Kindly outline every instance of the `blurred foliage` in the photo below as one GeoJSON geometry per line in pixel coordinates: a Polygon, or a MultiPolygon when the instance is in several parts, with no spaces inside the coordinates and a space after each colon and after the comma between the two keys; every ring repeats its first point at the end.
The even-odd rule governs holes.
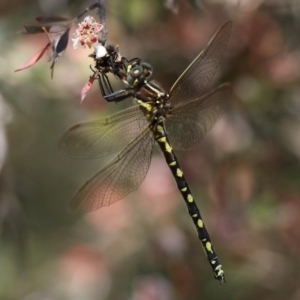
{"type": "MultiPolygon", "coordinates": [[[[154,300],[209,299],[300,299],[300,255],[300,187],[299,183],[300,171],[300,52],[299,33],[300,1],[226,0],[184,1],[106,0],[108,36],[109,43],[119,45],[122,54],[128,58],[139,57],[152,64],[154,72],[153,78],[168,90],[184,69],[207,43],[219,26],[228,18],[232,19],[234,27],[226,55],[211,86],[227,81],[232,82],[236,97],[229,110],[198,147],[191,151],[178,154],[179,158],[204,217],[227,276],[228,283],[220,288],[213,277],[185,208],[170,173],[161,156],[156,152],[148,176],[138,191],[110,207],[82,216],[70,216],[67,211],[69,200],[83,182],[102,167],[102,162],[73,160],[61,155],[57,148],[57,141],[66,128],[77,122],[98,118],[123,108],[127,103],[108,104],[102,99],[95,83],[82,106],[80,102],[80,90],[90,75],[88,50],[69,50],[57,63],[53,80],[50,79],[50,65],[43,60],[31,68],[15,74],[11,72],[34,54],[47,40],[39,36],[21,36],[16,34],[24,22],[31,23],[36,15],[53,14],[73,17],[91,3],[83,1],[2,0],[0,4],[1,26],[0,45],[0,234],[0,299],[110,299],[154,300]]],[[[116,88],[121,84],[113,81],[116,88]]]]}

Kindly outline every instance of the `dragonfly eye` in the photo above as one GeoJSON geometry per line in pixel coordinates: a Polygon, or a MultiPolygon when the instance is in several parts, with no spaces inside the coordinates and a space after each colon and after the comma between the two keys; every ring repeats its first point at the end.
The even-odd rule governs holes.
{"type": "Polygon", "coordinates": [[[143,68],[139,65],[132,68],[127,75],[127,81],[129,85],[135,85],[139,83],[141,79],[141,75],[143,74],[143,68]]]}
{"type": "Polygon", "coordinates": [[[143,69],[144,76],[147,78],[151,76],[152,74],[153,69],[151,65],[145,62],[142,62],[141,65],[143,69]]]}
{"type": "Polygon", "coordinates": [[[143,70],[142,66],[136,66],[132,68],[129,73],[130,76],[135,79],[136,78],[138,78],[143,72],[143,70]]]}

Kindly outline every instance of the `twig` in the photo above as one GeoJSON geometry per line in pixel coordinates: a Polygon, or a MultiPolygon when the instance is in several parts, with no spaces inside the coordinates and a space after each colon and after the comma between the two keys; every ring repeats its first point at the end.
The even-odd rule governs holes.
{"type": "Polygon", "coordinates": [[[106,12],[104,2],[104,0],[97,0],[98,9],[98,13],[100,21],[100,25],[101,23],[103,25],[102,34],[100,42],[103,44],[101,45],[105,45],[107,40],[108,31],[106,27],[106,12]]]}

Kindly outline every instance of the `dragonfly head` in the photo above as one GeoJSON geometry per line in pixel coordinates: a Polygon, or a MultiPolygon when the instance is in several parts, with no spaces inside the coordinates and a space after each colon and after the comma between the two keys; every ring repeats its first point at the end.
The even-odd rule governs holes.
{"type": "Polygon", "coordinates": [[[140,62],[142,63],[136,64],[136,63],[131,66],[129,66],[127,74],[127,81],[130,86],[136,86],[148,79],[152,74],[152,70],[153,70],[151,65],[145,62],[140,62]]]}

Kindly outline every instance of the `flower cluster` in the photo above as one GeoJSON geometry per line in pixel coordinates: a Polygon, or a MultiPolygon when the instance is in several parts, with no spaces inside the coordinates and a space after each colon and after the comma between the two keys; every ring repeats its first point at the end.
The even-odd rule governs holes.
{"type": "Polygon", "coordinates": [[[94,44],[98,42],[98,33],[102,30],[103,26],[102,24],[97,23],[93,17],[89,16],[87,16],[82,22],[78,24],[78,28],[73,35],[74,38],[72,40],[74,49],[77,49],[79,44],[84,48],[85,48],[87,44],[89,49],[94,44]]]}

